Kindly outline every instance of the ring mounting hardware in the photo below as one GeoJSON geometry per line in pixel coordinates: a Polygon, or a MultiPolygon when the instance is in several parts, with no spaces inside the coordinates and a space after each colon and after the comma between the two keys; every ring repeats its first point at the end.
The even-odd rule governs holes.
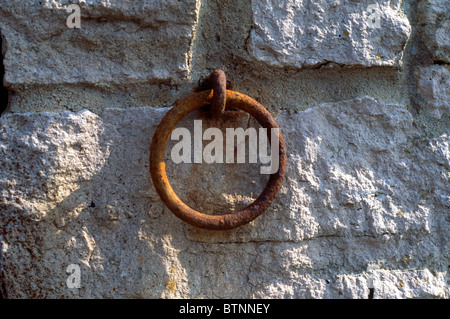
{"type": "MultiPolygon", "coordinates": [[[[258,217],[271,205],[281,188],[285,174],[287,157],[285,144],[281,133],[279,130],[279,163],[278,170],[270,176],[265,188],[255,201],[239,212],[220,215],[210,215],[199,212],[191,208],[181,201],[170,185],[165,169],[165,157],[166,145],[178,122],[191,112],[212,103],[214,99],[214,89],[193,94],[177,102],[175,106],[166,113],[155,131],[150,149],[150,172],[156,191],[169,210],[182,220],[196,227],[213,230],[229,230],[246,224],[258,217]]],[[[246,112],[255,118],[262,127],[267,129],[269,135],[272,128],[280,129],[271,115],[263,106],[253,99],[243,94],[229,90],[225,91],[226,105],[246,112]]]]}

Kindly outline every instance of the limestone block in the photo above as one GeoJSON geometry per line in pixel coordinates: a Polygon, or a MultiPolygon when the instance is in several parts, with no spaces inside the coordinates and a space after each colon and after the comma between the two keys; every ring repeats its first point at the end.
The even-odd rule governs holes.
{"type": "Polygon", "coordinates": [[[423,39],[428,48],[431,52],[435,60],[450,63],[450,22],[448,18],[450,13],[450,0],[430,0],[428,1],[421,1],[418,5],[418,12],[419,22],[422,27],[423,39]]]}
{"type": "MultiPolygon", "coordinates": [[[[148,170],[149,147],[153,133],[166,110],[149,107],[105,110],[100,117],[87,110],[77,113],[25,113],[7,114],[0,118],[0,286],[5,297],[66,298],[170,298],[181,297],[204,298],[367,298],[448,298],[447,272],[450,198],[448,193],[450,160],[448,135],[429,138],[420,137],[407,108],[397,105],[386,105],[371,98],[361,98],[330,104],[326,104],[294,114],[283,112],[276,117],[284,135],[288,153],[287,176],[281,192],[270,208],[253,222],[237,229],[225,232],[201,230],[184,223],[164,207],[153,187],[148,170]],[[80,267],[79,288],[70,286],[71,264],[80,267]]],[[[169,179],[176,192],[187,204],[204,212],[233,211],[244,207],[260,193],[267,176],[261,176],[258,164],[173,164],[169,151],[175,141],[170,141],[166,160],[169,179]]],[[[222,125],[257,125],[242,114],[222,125]]],[[[201,118],[201,113],[191,115],[180,123],[181,127],[191,127],[193,118],[201,118]]],[[[204,127],[217,125],[211,120],[204,119],[204,127]]]]}
{"type": "Polygon", "coordinates": [[[444,115],[450,115],[450,74],[449,67],[445,65],[433,65],[431,66],[423,67],[416,69],[417,87],[417,91],[420,95],[423,109],[433,117],[440,118],[444,115]]]}
{"type": "Polygon", "coordinates": [[[408,19],[402,12],[400,0],[391,1],[385,0],[380,1],[368,0],[359,1],[341,0],[325,0],[321,1],[303,0],[289,0],[285,1],[271,0],[256,0],[252,1],[254,24],[248,45],[250,53],[255,59],[277,67],[294,67],[299,68],[324,64],[330,62],[341,65],[358,66],[389,66],[396,67],[400,66],[405,44],[409,37],[411,29],[408,19]]]}
{"type": "Polygon", "coordinates": [[[45,0],[39,1],[2,0],[0,8],[0,29],[6,41],[6,55],[4,61],[6,73],[5,80],[6,85],[25,84],[111,83],[155,81],[179,81],[185,78],[190,70],[190,62],[191,46],[197,20],[197,0],[178,1],[174,0],[154,1],[140,1],[136,0],[118,1],[95,0],[91,1],[45,0]],[[73,10],[66,11],[69,4],[77,4],[80,9],[80,28],[68,28],[67,21],[73,10]]]}

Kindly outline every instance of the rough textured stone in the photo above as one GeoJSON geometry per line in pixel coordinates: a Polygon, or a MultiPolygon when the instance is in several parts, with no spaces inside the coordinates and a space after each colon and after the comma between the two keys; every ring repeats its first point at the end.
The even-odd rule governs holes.
{"type": "MultiPolygon", "coordinates": [[[[198,229],[185,224],[164,208],[152,186],[148,170],[149,147],[152,134],[166,110],[150,108],[109,109],[100,116],[89,112],[7,114],[0,119],[1,192],[0,239],[1,288],[8,298],[27,297],[134,297],[291,298],[368,298],[373,288],[373,298],[448,298],[447,273],[450,199],[449,188],[450,151],[448,134],[424,139],[406,108],[398,105],[385,105],[369,97],[322,105],[297,114],[281,113],[277,118],[288,148],[287,177],[280,195],[268,211],[250,224],[232,231],[214,232],[198,229]],[[81,288],[68,289],[66,269],[72,263],[81,267],[81,288]]],[[[260,191],[264,179],[255,165],[235,164],[212,166],[205,164],[170,164],[168,159],[169,179],[179,195],[191,206],[205,210],[221,208],[233,211],[249,203],[260,191]]],[[[248,117],[237,115],[227,123],[242,126],[248,117]]],[[[193,115],[180,124],[189,127],[193,118],[200,115],[193,115]]]]}
{"type": "Polygon", "coordinates": [[[429,0],[427,1],[420,1],[419,6],[419,22],[422,26],[423,38],[428,48],[431,52],[435,60],[450,63],[450,20],[448,19],[450,12],[450,0],[429,0]]]}
{"type": "Polygon", "coordinates": [[[445,65],[434,65],[416,69],[416,72],[418,92],[422,100],[422,108],[433,117],[440,118],[444,115],[450,116],[450,75],[449,66],[445,65]]]}
{"type": "MultiPolygon", "coordinates": [[[[234,0],[144,1],[133,0],[43,1],[0,0],[0,30],[12,113],[0,117],[0,292],[4,297],[127,298],[449,298],[450,166],[448,111],[448,0],[414,1],[387,0],[247,1],[234,0]],[[198,79],[218,67],[223,68],[238,90],[259,100],[276,114],[288,148],[288,172],[282,191],[267,212],[248,225],[226,232],[205,231],[185,224],[166,209],[155,192],[148,171],[149,147],[153,132],[166,110],[148,107],[168,106],[188,93],[198,79]],[[77,3],[81,9],[81,29],[69,29],[66,25],[68,3],[77,3]],[[81,267],[81,287],[72,289],[67,285],[69,265],[81,267]],[[413,37],[402,7],[414,25],[413,37]],[[411,113],[407,109],[418,106],[427,112],[411,113]],[[74,111],[59,113],[22,113],[63,110],[74,111]],[[376,13],[380,13],[380,29],[376,25],[376,13]],[[371,13],[370,4],[379,9],[371,13]]],[[[167,160],[168,177],[177,194],[192,207],[206,213],[232,212],[247,206],[262,190],[268,177],[259,173],[260,164],[175,164],[167,160]]],[[[219,128],[257,126],[255,121],[235,111],[218,121],[208,118],[202,112],[188,116],[180,125],[192,129],[193,119],[199,117],[205,125],[219,128]]]]}
{"type": "Polygon", "coordinates": [[[365,96],[370,96],[389,104],[403,104],[403,83],[401,74],[394,68],[329,68],[327,64],[321,69],[268,68],[262,63],[254,63],[247,46],[253,23],[252,0],[197,0],[195,8],[192,1],[137,1],[79,1],[81,12],[81,29],[67,29],[66,20],[69,15],[63,8],[69,1],[42,1],[42,10],[37,1],[0,0],[0,33],[3,32],[7,71],[5,84],[11,88],[9,104],[11,112],[59,112],[67,110],[75,112],[86,109],[98,114],[107,108],[116,107],[124,108],[145,106],[166,107],[187,95],[202,77],[206,76],[216,67],[224,69],[228,78],[234,82],[236,90],[246,92],[271,109],[302,109],[326,102],[335,102],[365,96]]]}
{"type": "Polygon", "coordinates": [[[4,62],[6,71],[5,81],[7,85],[28,84],[98,83],[127,83],[151,81],[179,81],[187,77],[190,69],[191,47],[197,20],[198,9],[196,0],[180,1],[173,0],[155,1],[139,1],[135,0],[117,1],[94,0],[90,1],[36,1],[2,0],[0,8],[0,29],[6,42],[6,54],[4,62]],[[81,21],[81,28],[69,29],[65,22],[70,14],[65,10],[70,2],[80,5],[81,21]]]}
{"type": "Polygon", "coordinates": [[[252,1],[254,25],[249,42],[249,50],[255,59],[277,67],[292,66],[298,68],[317,65],[331,62],[344,65],[381,66],[390,66],[399,67],[401,60],[404,46],[410,34],[411,29],[407,18],[402,12],[400,0],[391,1],[385,0],[381,1],[367,0],[362,1],[334,0],[313,1],[309,0],[290,0],[286,1],[270,0],[252,1]],[[380,14],[378,26],[374,14],[380,14]],[[369,9],[372,4],[376,7],[375,11],[369,9]]]}

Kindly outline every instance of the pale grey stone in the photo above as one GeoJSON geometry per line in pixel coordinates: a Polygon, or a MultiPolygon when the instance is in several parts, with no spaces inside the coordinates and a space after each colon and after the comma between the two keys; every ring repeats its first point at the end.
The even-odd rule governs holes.
{"type": "Polygon", "coordinates": [[[6,55],[4,61],[6,73],[5,80],[6,85],[29,84],[115,83],[129,83],[155,81],[180,81],[186,78],[190,71],[191,48],[197,21],[197,0],[178,1],[174,0],[154,1],[139,1],[135,0],[119,1],[114,0],[72,1],[63,0],[55,1],[38,1],[2,0],[0,8],[0,28],[6,44],[6,55]],[[71,13],[66,11],[68,4],[76,4],[80,6],[81,20],[81,28],[69,28],[66,22],[71,13]]]}
{"type": "Polygon", "coordinates": [[[417,87],[417,91],[420,95],[422,108],[433,117],[440,118],[444,115],[450,115],[450,73],[448,65],[433,65],[431,66],[421,67],[416,69],[417,87]]]}
{"type": "MultiPolygon", "coordinates": [[[[283,132],[288,152],[287,176],[279,197],[267,211],[250,224],[231,231],[215,232],[195,228],[184,223],[164,207],[153,188],[148,170],[149,147],[153,133],[166,110],[153,108],[109,109],[98,116],[86,110],[81,112],[7,114],[0,118],[0,244],[1,286],[5,297],[102,298],[170,298],[179,297],[214,298],[368,298],[372,294],[374,298],[449,298],[447,282],[450,195],[448,173],[450,166],[449,138],[446,134],[431,138],[422,137],[406,107],[396,105],[386,105],[371,98],[362,98],[319,106],[296,114],[282,112],[276,119],[283,132]],[[66,268],[71,264],[80,265],[81,288],[68,288],[66,268]]],[[[257,165],[241,164],[216,165],[200,164],[171,164],[168,153],[167,168],[170,181],[177,193],[186,203],[203,211],[240,209],[257,196],[264,184],[257,165]]],[[[191,115],[179,125],[189,127],[195,115],[191,115]]],[[[229,123],[247,123],[247,117],[237,118],[229,123]]]]}
{"type": "MultiPolygon", "coordinates": [[[[369,289],[373,289],[373,299],[390,299],[423,298],[435,297],[448,298],[448,287],[445,281],[445,272],[432,273],[429,269],[405,269],[401,270],[391,269],[382,269],[372,270],[361,268],[361,272],[349,273],[342,271],[337,275],[327,269],[320,268],[318,263],[313,271],[304,271],[305,267],[313,269],[314,261],[318,259],[310,249],[311,243],[295,245],[289,243],[277,244],[264,244],[258,252],[259,259],[255,260],[253,270],[249,276],[249,281],[255,288],[255,294],[251,297],[260,298],[293,298],[336,299],[340,298],[367,299],[371,293],[369,289]]],[[[329,259],[329,263],[340,264],[340,260],[331,260],[330,255],[337,259],[345,258],[346,250],[341,247],[341,251],[331,255],[327,252],[324,257],[329,259]]],[[[333,242],[324,242],[323,245],[329,245],[333,246],[333,242]]]]}
{"type": "Polygon", "coordinates": [[[432,54],[435,60],[450,63],[450,22],[449,18],[450,12],[450,0],[429,0],[427,1],[420,1],[418,5],[418,10],[419,22],[421,26],[421,30],[423,33],[423,40],[432,54]]]}
{"type": "Polygon", "coordinates": [[[303,0],[288,0],[284,1],[272,0],[254,0],[252,3],[254,24],[248,45],[250,53],[255,59],[277,67],[295,67],[299,68],[318,65],[330,62],[343,65],[358,66],[387,66],[400,67],[404,46],[410,35],[411,28],[408,20],[401,10],[401,0],[392,1],[388,0],[379,1],[369,0],[358,1],[342,0],[325,0],[321,1],[303,0]]]}

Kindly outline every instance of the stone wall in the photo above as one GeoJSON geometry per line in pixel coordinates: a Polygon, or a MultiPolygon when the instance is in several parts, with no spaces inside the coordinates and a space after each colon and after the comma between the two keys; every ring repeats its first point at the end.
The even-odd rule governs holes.
{"type": "MultiPolygon", "coordinates": [[[[124,0],[46,0],[36,1],[0,0],[0,29],[5,72],[3,83],[9,93],[8,109],[0,119],[0,290],[4,298],[449,298],[450,177],[449,110],[450,0],[371,0],[156,0],[152,1],[124,0]],[[149,171],[149,148],[155,128],[174,102],[191,94],[198,81],[216,68],[224,69],[235,90],[255,98],[273,114],[283,133],[288,153],[287,174],[280,194],[266,212],[251,223],[230,231],[209,231],[190,226],[173,215],[160,200],[152,184],[149,171]],[[68,28],[68,4],[77,4],[80,9],[80,28],[68,28]]],[[[167,171],[174,190],[190,207],[206,213],[238,211],[252,202],[263,190],[267,176],[259,174],[259,164],[175,164],[167,159],[167,171]]],[[[238,113],[221,121],[205,120],[204,127],[257,127],[257,123],[245,114],[238,113]]],[[[182,121],[179,126],[191,127],[193,120],[204,115],[196,112],[182,121]]]]}

